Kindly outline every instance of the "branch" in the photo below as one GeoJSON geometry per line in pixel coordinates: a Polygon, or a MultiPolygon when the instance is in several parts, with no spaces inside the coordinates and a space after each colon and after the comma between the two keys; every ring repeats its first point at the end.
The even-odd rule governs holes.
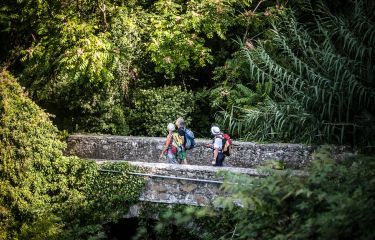
{"type": "Polygon", "coordinates": [[[266,0],[260,0],[255,8],[254,7],[253,13],[257,12],[256,11],[260,5],[261,4],[266,0]]]}
{"type": "Polygon", "coordinates": [[[103,21],[106,28],[108,26],[106,18],[106,8],[105,1],[103,1],[102,5],[98,4],[99,9],[102,11],[103,15],[103,21]]]}
{"type": "MultiPolygon", "coordinates": [[[[247,38],[248,33],[250,24],[248,20],[247,23],[246,30],[244,36],[243,41],[244,43],[247,38]]],[[[261,4],[266,0],[260,0],[254,9],[251,13],[251,15],[253,15],[261,4]]]]}

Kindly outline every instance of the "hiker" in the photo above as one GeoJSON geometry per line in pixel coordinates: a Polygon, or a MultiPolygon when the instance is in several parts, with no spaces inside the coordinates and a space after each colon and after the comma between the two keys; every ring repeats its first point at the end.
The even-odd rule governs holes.
{"type": "Polygon", "coordinates": [[[219,127],[215,125],[211,127],[211,133],[214,137],[213,142],[213,158],[212,162],[211,162],[213,166],[223,166],[223,162],[225,158],[225,156],[223,153],[223,135],[221,132],[219,127]]]}
{"type": "Polygon", "coordinates": [[[183,138],[183,147],[184,154],[180,154],[183,158],[184,159],[180,159],[182,164],[187,164],[186,146],[186,141],[185,130],[186,128],[184,120],[182,117],[178,117],[175,123],[177,127],[179,136],[182,136],[183,138]]]}
{"type": "Polygon", "coordinates": [[[167,128],[168,134],[162,151],[160,155],[160,157],[161,159],[164,155],[168,162],[168,163],[173,164],[178,164],[177,159],[177,149],[174,145],[173,147],[173,135],[176,134],[175,131],[175,125],[172,123],[168,123],[167,128]]]}

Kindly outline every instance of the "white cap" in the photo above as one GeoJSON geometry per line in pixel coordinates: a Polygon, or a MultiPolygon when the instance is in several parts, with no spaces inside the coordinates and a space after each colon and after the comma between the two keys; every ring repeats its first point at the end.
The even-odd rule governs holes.
{"type": "Polygon", "coordinates": [[[168,123],[167,128],[167,130],[171,131],[175,131],[175,125],[172,123],[168,123]]]}
{"type": "Polygon", "coordinates": [[[219,127],[215,126],[214,126],[212,127],[211,128],[211,133],[214,135],[216,135],[220,133],[220,131],[219,127]]]}

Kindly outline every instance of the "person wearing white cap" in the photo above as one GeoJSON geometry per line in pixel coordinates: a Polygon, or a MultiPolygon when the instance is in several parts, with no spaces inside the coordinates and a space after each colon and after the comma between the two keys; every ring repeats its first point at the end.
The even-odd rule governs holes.
{"type": "Polygon", "coordinates": [[[214,154],[212,162],[211,162],[213,166],[223,166],[223,163],[225,156],[223,153],[222,148],[223,150],[223,135],[221,132],[219,127],[215,125],[211,127],[211,133],[214,137],[213,144],[214,154]]]}
{"type": "Polygon", "coordinates": [[[174,146],[173,141],[173,135],[175,131],[175,125],[172,123],[168,123],[167,128],[168,133],[167,138],[165,142],[164,146],[160,155],[160,157],[161,159],[164,155],[166,159],[167,158],[169,163],[174,164],[178,164],[177,159],[177,148],[174,146]]]}

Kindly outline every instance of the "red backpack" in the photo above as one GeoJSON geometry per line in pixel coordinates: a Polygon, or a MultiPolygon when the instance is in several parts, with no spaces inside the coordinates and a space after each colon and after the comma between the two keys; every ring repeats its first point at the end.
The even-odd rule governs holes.
{"type": "Polygon", "coordinates": [[[222,138],[223,147],[222,151],[224,155],[229,156],[230,156],[230,151],[232,147],[232,140],[228,134],[223,134],[223,140],[222,138]]]}

